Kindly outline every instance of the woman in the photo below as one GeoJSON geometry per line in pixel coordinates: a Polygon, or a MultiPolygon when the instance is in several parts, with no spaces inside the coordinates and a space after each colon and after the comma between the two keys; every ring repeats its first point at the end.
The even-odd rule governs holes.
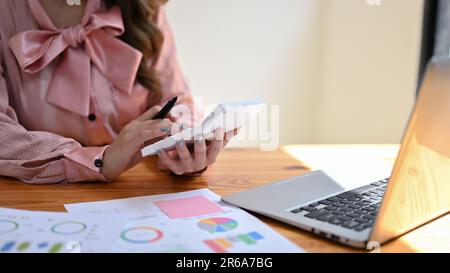
{"type": "MultiPolygon", "coordinates": [[[[173,125],[181,122],[173,113],[163,120],[150,120],[162,104],[173,96],[179,96],[178,105],[174,108],[194,110],[192,95],[182,76],[178,63],[172,34],[164,12],[161,0],[83,0],[80,5],[72,5],[75,1],[45,0],[2,0],[0,7],[0,175],[14,177],[29,183],[47,183],[89,181],[112,181],[124,171],[141,160],[139,149],[145,144],[163,138],[169,134],[173,125]]],[[[226,136],[218,130],[215,140],[207,143],[203,140],[196,141],[190,150],[182,141],[174,151],[159,153],[158,168],[179,175],[201,173],[207,166],[213,163],[229,137],[233,136],[236,132],[226,136]]],[[[184,114],[182,122],[192,122],[192,118],[184,114]]]]}

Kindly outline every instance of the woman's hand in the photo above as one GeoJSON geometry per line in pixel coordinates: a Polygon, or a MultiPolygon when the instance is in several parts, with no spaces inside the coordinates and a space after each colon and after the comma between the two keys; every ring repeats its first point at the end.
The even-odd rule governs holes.
{"type": "Polygon", "coordinates": [[[231,138],[238,134],[239,129],[224,134],[222,129],[217,129],[213,135],[213,139],[209,140],[202,139],[196,140],[192,146],[189,149],[184,141],[177,142],[176,150],[168,151],[160,151],[158,154],[159,159],[158,164],[158,168],[163,171],[170,171],[177,175],[181,175],[194,174],[200,172],[215,162],[217,157],[221,151],[228,143],[231,138]]]}
{"type": "Polygon", "coordinates": [[[138,163],[142,158],[139,150],[146,144],[165,137],[170,133],[175,120],[176,119],[170,115],[168,119],[156,120],[150,119],[162,108],[159,106],[155,106],[150,109],[139,117],[125,126],[117,137],[105,151],[103,159],[104,163],[102,168],[102,172],[106,179],[113,180],[119,176],[124,171],[138,163]]]}

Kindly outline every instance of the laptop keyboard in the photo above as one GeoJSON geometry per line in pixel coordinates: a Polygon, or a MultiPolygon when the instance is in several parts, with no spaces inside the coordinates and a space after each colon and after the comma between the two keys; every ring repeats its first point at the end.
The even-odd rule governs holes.
{"type": "Polygon", "coordinates": [[[297,214],[303,212],[307,212],[303,216],[357,231],[362,231],[373,226],[377,213],[381,204],[382,198],[386,189],[388,181],[388,178],[367,185],[330,197],[329,197],[314,203],[291,210],[292,213],[297,214]]]}

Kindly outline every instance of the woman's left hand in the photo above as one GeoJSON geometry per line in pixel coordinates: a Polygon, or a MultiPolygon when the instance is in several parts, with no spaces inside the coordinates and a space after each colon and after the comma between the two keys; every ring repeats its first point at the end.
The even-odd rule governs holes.
{"type": "Polygon", "coordinates": [[[177,142],[176,149],[171,151],[160,151],[158,154],[159,159],[158,164],[158,168],[163,171],[170,171],[177,175],[187,175],[199,173],[215,162],[217,157],[222,150],[234,136],[238,134],[239,129],[224,134],[223,130],[219,128],[214,132],[212,141],[203,139],[195,140],[190,150],[184,141],[177,142]]]}

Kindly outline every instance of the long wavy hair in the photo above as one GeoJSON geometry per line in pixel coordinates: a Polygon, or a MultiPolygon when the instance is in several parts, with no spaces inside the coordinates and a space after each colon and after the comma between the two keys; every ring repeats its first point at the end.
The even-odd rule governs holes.
{"type": "Polygon", "coordinates": [[[157,73],[150,64],[153,63],[160,53],[164,39],[163,33],[158,28],[156,24],[158,10],[161,5],[165,4],[169,0],[104,0],[107,7],[117,6],[121,9],[125,28],[125,32],[120,38],[125,42],[139,50],[144,54],[137,73],[137,81],[151,92],[149,99],[152,101],[158,101],[161,96],[161,85],[157,73]]]}

